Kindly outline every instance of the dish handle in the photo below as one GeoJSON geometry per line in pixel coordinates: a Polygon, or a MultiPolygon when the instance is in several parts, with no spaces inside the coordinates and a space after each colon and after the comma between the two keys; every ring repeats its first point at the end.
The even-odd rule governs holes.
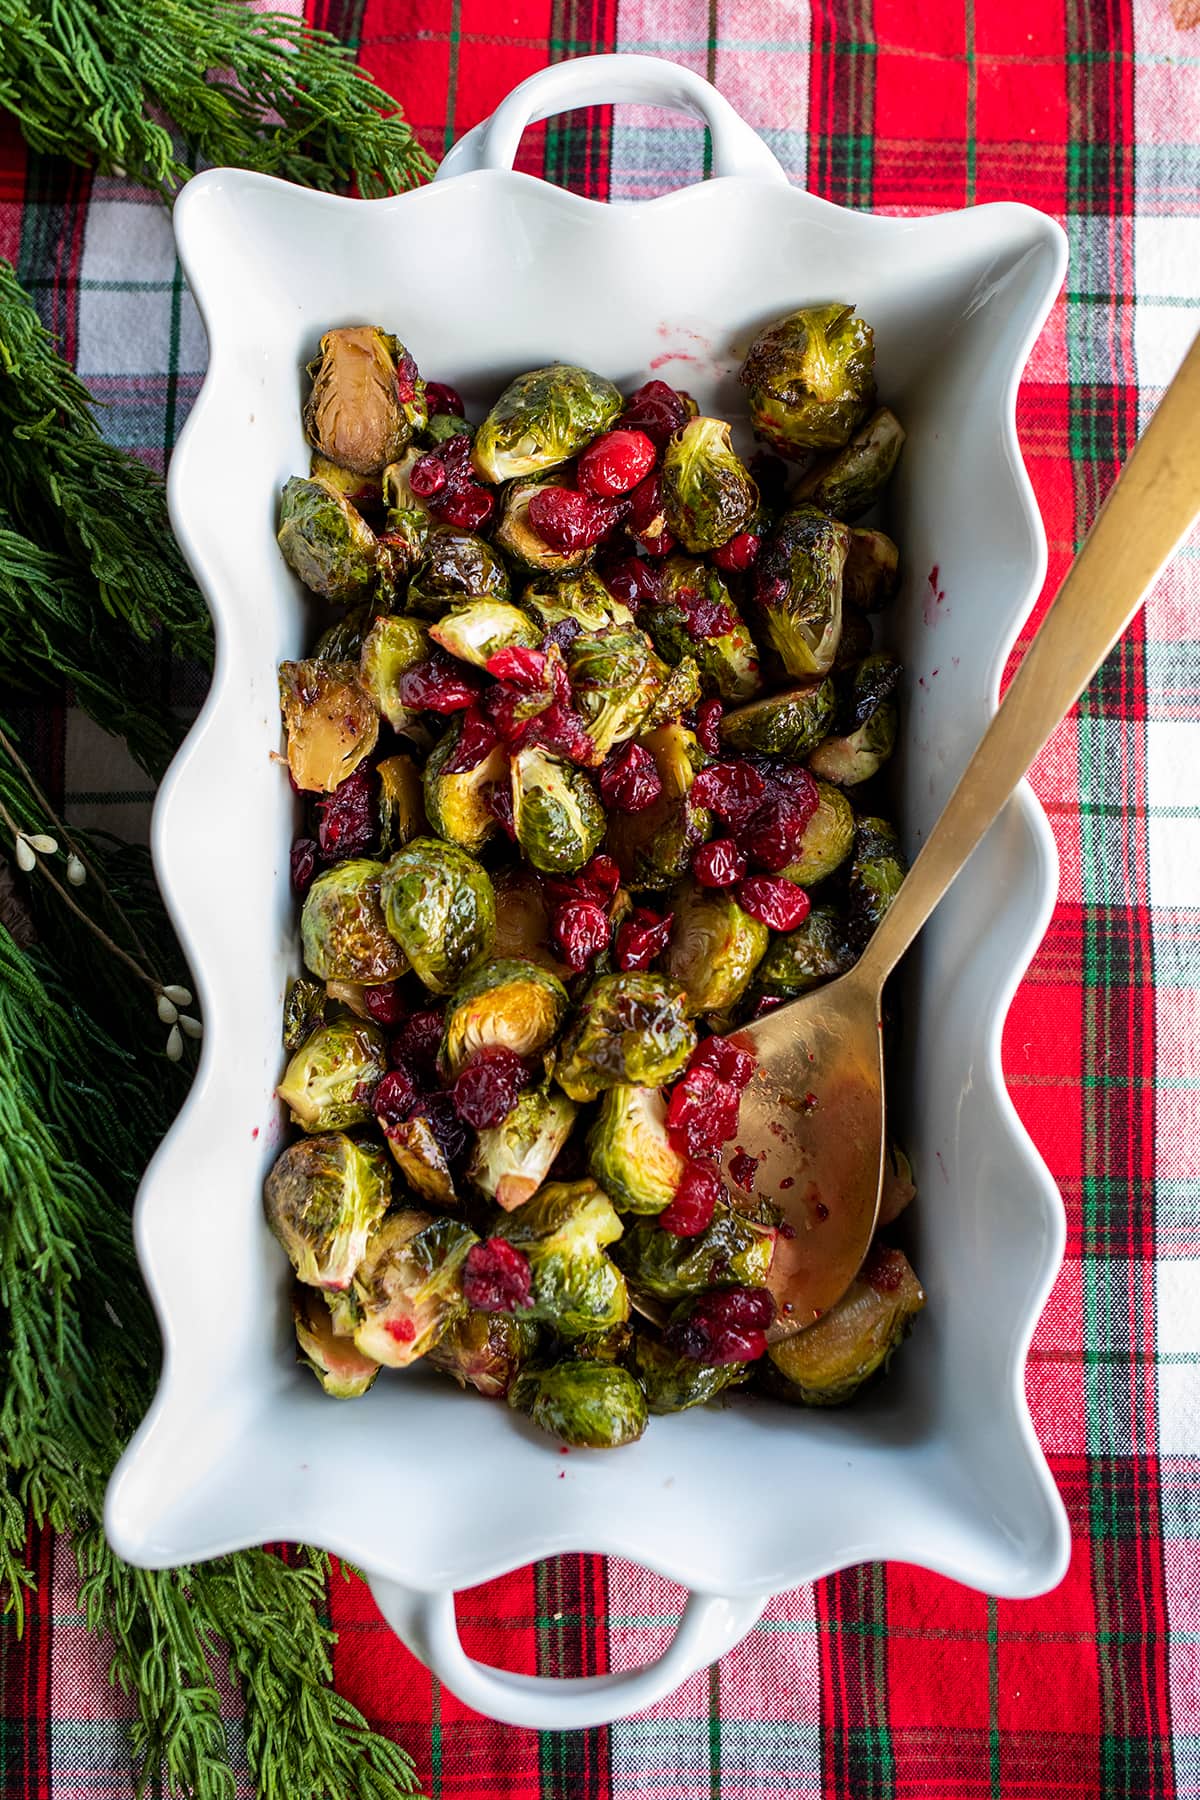
{"type": "Polygon", "coordinates": [[[512,170],[522,134],[528,125],[573,108],[624,101],[666,106],[693,113],[705,122],[712,140],[712,171],[716,177],[736,176],[787,184],[787,175],[764,141],[708,80],[686,67],[661,58],[633,53],[612,53],[569,59],[538,71],[514,88],[489,117],[466,133],[445,156],[434,179],[439,180],[479,170],[512,170]]]}
{"type": "Polygon", "coordinates": [[[529,1676],[482,1663],[467,1656],[458,1635],[454,1591],[422,1592],[383,1576],[368,1574],[368,1584],[382,1615],[402,1642],[455,1696],[481,1714],[507,1724],[541,1730],[570,1730],[610,1723],[653,1705],[741,1641],[757,1622],[769,1596],[732,1597],[692,1591],[671,1644],[655,1661],[625,1672],[573,1678],[529,1676]]]}

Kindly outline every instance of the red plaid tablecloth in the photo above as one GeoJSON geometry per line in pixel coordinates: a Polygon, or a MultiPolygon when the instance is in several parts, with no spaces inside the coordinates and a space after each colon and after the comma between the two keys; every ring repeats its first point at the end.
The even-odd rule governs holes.
{"type": "MultiPolygon", "coordinates": [[[[778,1598],[743,1645],[651,1712],[602,1730],[539,1737],[470,1714],[398,1646],[360,1585],[333,1584],[338,1683],[376,1723],[411,1748],[431,1796],[777,1800],[823,1797],[1162,1796],[1200,1794],[1200,593],[1200,547],[1192,544],[1038,764],[1035,779],[1063,860],[1059,908],[1009,1017],[1004,1058],[1015,1101],[1062,1188],[1069,1221],[1067,1259],[1035,1339],[1027,1381],[1034,1415],[1071,1517],[1075,1548],[1065,1584],[1044,1600],[1001,1603],[902,1566],[862,1567],[778,1598]]],[[[1069,282],[1035,351],[1019,401],[1020,436],[1048,529],[1052,590],[1200,322],[1200,6],[1186,0],[790,0],[315,0],[313,18],[358,46],[367,68],[402,101],[435,156],[545,61],[609,48],[658,52],[706,72],[766,138],[796,181],[852,207],[917,211],[1016,197],[1058,216],[1071,239],[1069,282]]],[[[14,137],[0,139],[0,241],[100,399],[113,437],[161,464],[200,382],[205,342],[176,266],[165,212],[142,194],[63,165],[28,160],[14,137]]],[[[32,1622],[22,1645],[0,1638],[0,1797],[113,1800],[131,1790],[120,1708],[78,1614],[69,1555],[43,1540],[32,1622]]],[[[469,1652],[516,1669],[566,1675],[629,1666],[663,1646],[679,1611],[680,1591],[629,1566],[571,1556],[463,1595],[458,1613],[469,1652]]],[[[704,174],[703,134],[678,120],[633,108],[568,117],[527,133],[519,166],[595,196],[642,199],[704,174]]],[[[100,746],[85,719],[46,721],[72,815],[128,832],[144,818],[143,779],[100,746]]]]}

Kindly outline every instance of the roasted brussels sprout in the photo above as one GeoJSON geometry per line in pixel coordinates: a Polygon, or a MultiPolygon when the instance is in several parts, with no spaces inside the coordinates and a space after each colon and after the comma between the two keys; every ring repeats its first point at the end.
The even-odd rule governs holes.
{"type": "Polygon", "coordinates": [[[885,820],[875,816],[857,820],[855,844],[848,880],[849,936],[852,946],[861,950],[879,925],[900,889],[907,867],[895,829],[885,820]]]}
{"type": "Polygon", "coordinates": [[[689,879],[672,896],[674,919],[665,965],[668,974],[684,988],[688,1014],[724,1014],[741,998],[768,946],[769,928],[739,906],[730,889],[705,889],[689,879]]]}
{"type": "Polygon", "coordinates": [[[372,602],[361,602],[347,610],[321,633],[313,649],[312,660],[340,663],[358,664],[361,653],[362,642],[376,615],[376,608],[372,602]]]}
{"type": "Polygon", "coordinates": [[[522,850],[533,867],[551,874],[570,874],[581,868],[597,850],[605,834],[607,819],[603,806],[589,778],[581,769],[534,744],[519,751],[511,760],[514,830],[522,850]]]}
{"type": "Polygon", "coordinates": [[[670,1303],[715,1287],[765,1285],[774,1254],[775,1231],[722,1201],[717,1208],[708,1227],[698,1236],[682,1237],[662,1229],[653,1218],[630,1221],[613,1255],[633,1287],[670,1303]]]}
{"type": "Polygon", "coordinates": [[[651,752],[662,784],[661,797],[639,813],[611,815],[608,823],[607,850],[617,862],[624,882],[635,889],[666,889],[687,872],[693,851],[709,837],[712,827],[712,813],[691,802],[688,796],[694,777],[708,759],[694,733],[678,723],[645,733],[639,741],[651,752]]]}
{"type": "Polygon", "coordinates": [[[468,1173],[479,1190],[509,1212],[524,1204],[543,1182],[570,1133],[576,1117],[576,1107],[566,1096],[537,1089],[524,1092],[501,1125],[480,1130],[468,1173]]]}
{"type": "Polygon", "coordinates": [[[428,531],[421,556],[409,578],[406,602],[409,611],[433,619],[441,618],[447,611],[478,600],[508,601],[510,593],[509,577],[503,563],[489,544],[475,534],[439,524],[428,531]]]}
{"type": "Polygon", "coordinates": [[[452,767],[461,741],[461,724],[452,725],[427,758],[423,784],[424,808],[430,827],[442,838],[476,855],[499,830],[499,823],[489,798],[496,785],[509,779],[509,760],[504,744],[497,742],[481,760],[465,770],[452,767]]]}
{"type": "Polygon", "coordinates": [[[797,858],[779,873],[798,885],[807,888],[824,879],[843,863],[850,853],[854,842],[854,816],[850,804],[840,790],[823,781],[817,781],[817,806],[804,830],[797,858]]]}
{"type": "Polygon", "coordinates": [[[624,1321],[630,1313],[625,1277],[604,1252],[621,1235],[622,1225],[607,1195],[592,1180],[569,1183],[548,1183],[496,1226],[496,1234],[526,1254],[532,1271],[531,1304],[525,1316],[551,1324],[560,1336],[569,1338],[606,1329],[624,1321]]]}
{"type": "Polygon", "coordinates": [[[288,565],[308,589],[334,602],[351,603],[366,598],[375,584],[378,544],[374,532],[341,494],[327,482],[292,476],[282,490],[277,541],[288,565]]]}
{"type": "Polygon", "coordinates": [[[497,871],[493,878],[496,903],[496,929],[492,952],[498,959],[517,957],[530,960],[560,976],[568,974],[566,967],[555,954],[550,943],[550,916],[545,893],[540,879],[532,869],[521,865],[497,871]]]}
{"type": "Polygon", "coordinates": [[[462,1271],[468,1250],[479,1241],[474,1231],[458,1220],[408,1208],[394,1210],[373,1232],[353,1278],[363,1317],[353,1337],[358,1349],[386,1366],[403,1367],[424,1356],[465,1309],[462,1288],[462,1271]]]}
{"type": "Polygon", "coordinates": [[[391,1200],[391,1173],[383,1149],[336,1132],[299,1140],[283,1150],[267,1176],[264,1188],[264,1208],[268,1224],[288,1256],[300,1281],[317,1288],[346,1290],[365,1250],[369,1233],[386,1212],[391,1200]]]}
{"type": "Polygon", "coordinates": [[[567,991],[556,976],[534,962],[520,959],[491,960],[468,975],[452,994],[445,1014],[445,1029],[439,1056],[440,1071],[452,1079],[477,1050],[497,1046],[508,1048],[523,1057],[532,1057],[554,1041],[569,1008],[567,991]]]}
{"type": "Polygon", "coordinates": [[[666,677],[643,721],[642,736],[648,735],[664,726],[681,722],[683,716],[698,704],[704,691],[702,686],[699,667],[691,655],[686,655],[675,666],[667,666],[666,677]]]}
{"type": "Polygon", "coordinates": [[[376,618],[363,639],[359,661],[359,680],[379,712],[396,731],[404,732],[411,723],[415,714],[400,701],[398,687],[401,676],[430,655],[429,634],[424,626],[413,619],[394,614],[383,614],[376,618]]]}
{"type": "Polygon", "coordinates": [[[925,1293],[902,1251],[874,1246],[862,1271],[843,1297],[818,1322],[768,1349],[767,1387],[779,1398],[810,1406],[840,1405],[850,1400],[869,1379],[885,1367],[925,1303],[925,1293]]]}
{"type": "Polygon", "coordinates": [[[891,697],[901,677],[900,665],[890,656],[881,653],[866,658],[855,667],[839,716],[840,735],[829,737],[810,754],[809,765],[818,776],[842,786],[856,785],[875,775],[894,749],[897,725],[897,711],[891,697]]]}
{"type": "Polygon", "coordinates": [[[895,1142],[888,1142],[885,1158],[883,1182],[877,1219],[877,1230],[895,1221],[916,1196],[912,1165],[906,1153],[895,1142]]]}
{"type": "Polygon", "coordinates": [[[896,545],[884,532],[877,530],[856,529],[851,532],[850,543],[843,571],[843,606],[854,606],[869,612],[879,611],[895,594],[899,577],[899,553],[896,545]]]}
{"type": "Polygon", "coordinates": [[[283,1046],[289,1055],[298,1050],[308,1037],[323,1021],[326,996],[324,986],[301,975],[290,981],[287,988],[283,1012],[282,1036],[283,1046]]]}
{"type": "Polygon", "coordinates": [[[764,994],[787,998],[803,993],[847,971],[856,959],[849,940],[846,918],[836,906],[826,904],[813,907],[804,922],[797,928],[774,939],[757,970],[755,988],[764,994]]]}
{"type": "Polygon", "coordinates": [[[782,515],[764,544],[755,569],[754,592],[758,623],[790,675],[802,677],[827,673],[834,663],[842,628],[842,573],[850,541],[850,529],[806,503],[791,508],[782,515]]]}
{"type": "Polygon", "coordinates": [[[551,474],[514,479],[507,484],[502,494],[499,518],[493,533],[495,544],[520,568],[552,575],[557,572],[580,571],[595,556],[595,546],[587,543],[565,551],[548,544],[535,529],[529,519],[530,504],[537,493],[545,486],[567,486],[565,475],[551,474]]]}
{"type": "Polygon", "coordinates": [[[406,972],[408,964],[400,946],[388,932],[381,905],[380,884],[385,865],[366,859],[350,859],[325,871],[313,881],[303,904],[301,927],[304,962],[311,973],[323,981],[340,980],[374,984],[390,982],[406,972]]]}
{"type": "Polygon", "coordinates": [[[399,754],[378,762],[376,769],[379,785],[380,842],[383,853],[386,857],[428,829],[424,813],[422,775],[413,759],[406,754],[399,754]]]}
{"type": "Polygon", "coordinates": [[[609,629],[601,636],[579,635],[565,650],[575,708],[584,719],[599,762],[616,745],[635,735],[641,728],[668,674],[645,633],[636,628],[609,629]]]}
{"type": "Polygon", "coordinates": [[[423,428],[427,420],[424,387],[413,361],[397,338],[373,326],[360,326],[329,331],[322,337],[319,356],[307,369],[313,384],[302,414],[307,441],[332,462],[363,475],[377,473],[399,457],[415,431],[423,428]]]}
{"type": "Polygon", "coordinates": [[[620,1208],[635,1213],[656,1214],[664,1210],[674,1197],[686,1164],[670,1144],[666,1129],[666,1102],[659,1089],[618,1084],[605,1092],[587,1140],[589,1171],[620,1208]]]}
{"type": "Polygon", "coordinates": [[[710,1402],[722,1392],[745,1383],[752,1371],[749,1363],[704,1364],[674,1352],[657,1339],[640,1332],[634,1342],[633,1369],[645,1395],[648,1413],[657,1416],[678,1412],[710,1402]]]}
{"type": "Polygon", "coordinates": [[[719,547],[749,526],[759,506],[758,489],[751,475],[732,448],[730,428],[725,421],[699,415],[689,420],[669,441],[664,454],[661,473],[663,504],[667,527],[689,552],[700,554],[719,547]]]}
{"type": "Polygon", "coordinates": [[[721,573],[692,558],[672,554],[663,565],[660,598],[645,605],[641,616],[659,654],[673,664],[688,656],[694,659],[700,674],[702,690],[735,705],[751,700],[761,687],[757,646],[733,603],[721,573]]]}
{"type": "Polygon", "coordinates": [[[790,689],[750,703],[726,714],[721,721],[722,740],[733,750],[781,756],[791,761],[801,762],[825,737],[834,723],[837,699],[833,681],[827,678],[813,678],[790,689]]]}
{"type": "Polygon", "coordinates": [[[689,1058],[697,1037],[685,1014],[686,994],[679,982],[647,974],[631,973],[600,976],[593,982],[561,1042],[555,1078],[570,1098],[580,1102],[594,1100],[607,1089],[619,1085],[663,1086],[672,1080],[689,1058]]]}
{"type": "Polygon", "coordinates": [[[292,1057],[275,1092],[290,1109],[291,1120],[309,1133],[335,1131],[367,1121],[371,1116],[371,1094],[387,1069],[386,1046],[381,1032],[372,1024],[356,1019],[337,1019],[312,1031],[292,1057]]]}
{"type": "Polygon", "coordinates": [[[335,1334],[333,1319],[321,1293],[315,1289],[297,1285],[292,1294],[292,1316],[301,1363],[310,1368],[327,1394],[337,1399],[354,1399],[366,1393],[379,1373],[379,1364],[359,1351],[349,1338],[335,1334]]]}
{"type": "Polygon", "coordinates": [[[325,983],[324,992],[328,1000],[345,1007],[358,1018],[369,1021],[371,1015],[365,1000],[366,985],[358,982],[335,980],[330,980],[325,983]]]}
{"type": "Polygon", "coordinates": [[[463,1389],[470,1385],[486,1398],[504,1398],[522,1363],[533,1353],[539,1333],[536,1324],[507,1314],[469,1310],[455,1318],[427,1355],[429,1365],[452,1376],[463,1389]]]}
{"type": "Polygon", "coordinates": [[[450,654],[474,666],[485,668],[490,657],[502,649],[515,646],[535,648],[539,641],[539,634],[527,616],[517,607],[508,602],[493,600],[475,601],[443,616],[429,631],[429,636],[450,654]]]}
{"type": "Polygon", "coordinates": [[[280,705],[286,731],[288,768],[297,787],[307,791],[331,793],[373,749],[378,738],[379,718],[371,698],[359,682],[354,664],[313,660],[280,663],[278,675],[280,705]]]}
{"type": "Polygon", "coordinates": [[[795,497],[806,500],[846,522],[853,522],[878,503],[894,471],[905,437],[904,431],[895,415],[888,408],[881,408],[859,428],[841,450],[806,473],[800,483],[795,497]]]}
{"type": "Polygon", "coordinates": [[[428,1114],[418,1111],[403,1120],[384,1124],[383,1129],[388,1146],[408,1185],[420,1198],[442,1210],[458,1207],[458,1197],[450,1165],[428,1114]]]}
{"type": "Polygon", "coordinates": [[[544,630],[565,622],[577,624],[582,632],[594,635],[616,628],[627,629],[635,624],[634,614],[626,604],[611,594],[598,575],[590,569],[582,569],[577,572],[560,575],[543,575],[526,585],[521,597],[522,606],[544,630]]]}
{"type": "Polygon", "coordinates": [[[798,457],[812,449],[840,448],[866,415],[874,399],[874,346],[872,329],[844,303],[802,308],[764,328],[752,342],[738,377],[747,389],[753,429],[785,457],[798,457]]]}
{"type": "Polygon", "coordinates": [[[315,1290],[321,1297],[328,1311],[332,1330],[336,1338],[351,1338],[361,1319],[361,1309],[352,1286],[341,1290],[321,1289],[315,1290]]]}
{"type": "Polygon", "coordinates": [[[448,994],[477,962],[489,955],[495,926],[494,894],[487,872],[462,848],[433,838],[416,838],[394,855],[384,869],[380,884],[380,896],[388,931],[397,941],[420,980],[434,993],[448,994]]]}
{"type": "Polygon", "coordinates": [[[479,478],[492,484],[549,470],[571,459],[614,422],[624,403],[615,385],[589,370],[562,363],[521,374],[508,385],[476,432],[472,448],[472,461],[479,478]]]}
{"type": "Polygon", "coordinates": [[[605,1449],[624,1446],[641,1438],[647,1423],[646,1400],[636,1379],[624,1368],[590,1360],[566,1359],[545,1367],[523,1369],[509,1390],[509,1405],[528,1414],[535,1425],[573,1447],[605,1449]]]}
{"type": "Polygon", "coordinates": [[[310,459],[309,475],[311,479],[323,482],[337,491],[358,511],[380,511],[383,505],[382,483],[379,474],[361,475],[330,461],[315,450],[310,459]]]}
{"type": "Polygon", "coordinates": [[[571,1340],[571,1355],[575,1358],[610,1364],[627,1364],[634,1342],[634,1327],[627,1321],[596,1332],[592,1332],[571,1340]]]}

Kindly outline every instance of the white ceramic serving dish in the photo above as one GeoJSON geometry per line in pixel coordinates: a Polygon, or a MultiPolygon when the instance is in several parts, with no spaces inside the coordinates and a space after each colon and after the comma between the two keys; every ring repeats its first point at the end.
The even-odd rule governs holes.
{"type": "Polygon", "coordinates": [[[760,1401],[657,1420],[634,1448],[567,1457],[511,1413],[419,1373],[381,1380],[359,1404],[332,1404],[292,1356],[285,1261],[262,1220],[260,1184],[281,1143],[279,1005],[298,952],[287,870],[294,807],[280,767],[276,664],[312,641],[312,608],[276,552],[273,523],[280,484],[308,464],[300,423],[301,369],[327,326],[375,320],[400,333],[428,375],[456,382],[477,414],[511,374],[558,357],[593,365],[629,388],[660,370],[721,417],[745,418],[735,368],[754,329],[798,304],[846,297],[875,325],[880,388],[910,433],[890,508],[908,576],[891,621],[908,674],[897,803],[910,851],[918,845],[995,706],[1004,658],[1044,578],[1045,542],[1013,428],[1017,379],[1065,273],[1064,234],[1041,213],[1008,203],[907,221],[850,213],[791,187],[763,142],[692,72],[649,57],[605,56],[560,64],[530,78],[451,152],[433,186],[373,204],[322,196],[254,175],[216,169],[190,182],[175,207],[180,256],[209,333],[210,369],[170,467],[171,520],[215,618],[218,660],[209,700],[161,789],[154,817],[155,866],[199,988],[207,1030],[195,1088],[144,1179],[135,1216],[139,1257],[161,1321],[165,1358],[157,1398],[110,1483],[105,1526],[118,1553],[145,1567],[181,1563],[271,1539],[322,1544],[368,1569],[378,1605],[405,1641],[470,1705],[511,1723],[563,1728],[612,1719],[647,1706],[741,1638],[772,1593],[864,1559],[903,1559],[1000,1596],[1035,1595],[1059,1581],[1068,1555],[1065,1516],[1032,1430],[1022,1385],[1027,1345],[1064,1247],[1062,1203],[1007,1099],[1000,1063],[1001,1022],[1052,908],[1057,864],[1047,823],[1027,789],[1018,793],[926,931],[907,973],[896,1116],[921,1181],[910,1234],[930,1304],[885,1384],[849,1412],[801,1414],[760,1401]],[[631,1557],[694,1592],[668,1653],[646,1669],[574,1682],[521,1677],[468,1661],[455,1631],[453,1591],[550,1554],[574,1549],[631,1557]],[[699,112],[712,132],[715,179],[639,206],[612,207],[561,192],[510,167],[524,125],[570,106],[636,98],[699,112]]]}

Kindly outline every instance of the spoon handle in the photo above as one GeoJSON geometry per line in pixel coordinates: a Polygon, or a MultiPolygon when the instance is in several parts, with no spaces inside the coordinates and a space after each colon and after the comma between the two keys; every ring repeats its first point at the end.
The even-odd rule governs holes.
{"type": "Polygon", "coordinates": [[[1167,560],[1200,512],[1200,342],[1197,338],[1117,479],[982,738],[854,973],[862,986],[881,985],[945,893],[1057,725],[1063,719],[1136,612],[1167,560]]]}

